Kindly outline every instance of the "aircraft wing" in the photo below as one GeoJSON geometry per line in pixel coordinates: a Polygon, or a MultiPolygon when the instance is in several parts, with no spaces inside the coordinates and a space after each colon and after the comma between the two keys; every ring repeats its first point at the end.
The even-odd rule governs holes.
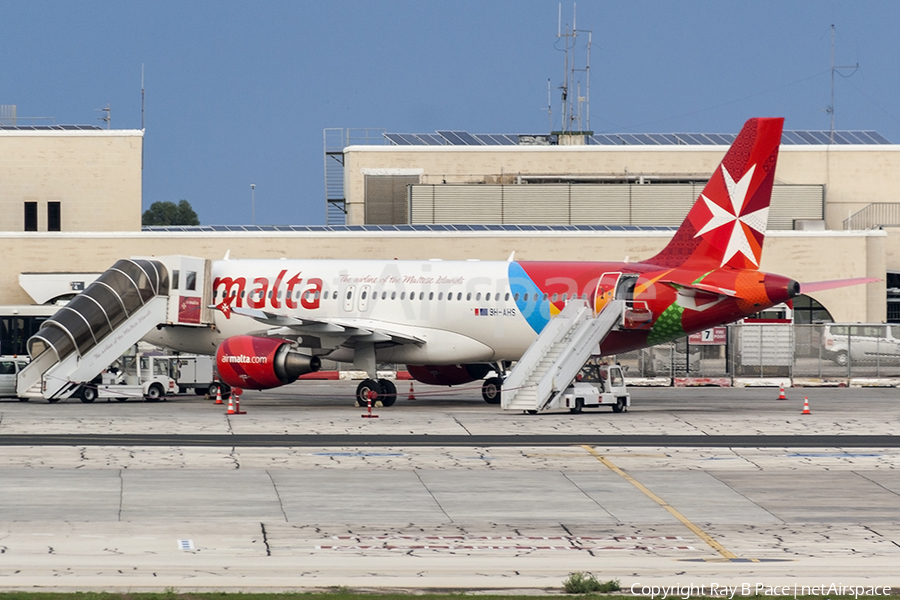
{"type": "Polygon", "coordinates": [[[271,335],[286,336],[303,336],[351,339],[355,342],[392,342],[398,344],[424,344],[425,340],[386,324],[375,321],[360,323],[336,319],[319,319],[301,318],[258,309],[239,307],[230,307],[230,313],[248,317],[277,329],[267,332],[271,335]]]}

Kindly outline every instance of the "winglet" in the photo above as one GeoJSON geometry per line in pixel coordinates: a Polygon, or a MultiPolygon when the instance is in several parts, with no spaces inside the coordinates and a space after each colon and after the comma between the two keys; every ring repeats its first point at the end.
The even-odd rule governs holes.
{"type": "Polygon", "coordinates": [[[513,250],[509,256],[507,260],[507,262],[513,262],[514,260],[515,254],[515,250],[513,250]]]}

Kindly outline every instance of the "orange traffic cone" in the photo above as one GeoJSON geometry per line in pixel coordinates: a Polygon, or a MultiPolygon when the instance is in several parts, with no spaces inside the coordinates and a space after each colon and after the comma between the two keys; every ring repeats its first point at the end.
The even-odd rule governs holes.
{"type": "Polygon", "coordinates": [[[240,411],[240,396],[243,390],[240,388],[233,388],[232,391],[231,397],[234,398],[234,412],[228,414],[246,414],[246,411],[240,411]]]}
{"type": "Polygon", "coordinates": [[[785,395],[784,387],[783,384],[780,388],[780,392],[779,395],[778,400],[787,400],[787,399],[785,395]]]}
{"type": "Polygon", "coordinates": [[[809,406],[808,398],[806,396],[804,399],[804,404],[803,411],[800,413],[803,415],[807,415],[811,414],[811,412],[809,406]]]}
{"type": "Polygon", "coordinates": [[[216,388],[216,399],[215,404],[218,405],[224,404],[223,403],[221,391],[221,385],[217,385],[216,388]]]}
{"type": "Polygon", "coordinates": [[[235,413],[234,404],[234,399],[235,395],[233,391],[232,393],[229,397],[229,400],[227,409],[226,414],[230,415],[233,414],[237,414],[235,413]]]}
{"type": "Polygon", "coordinates": [[[410,387],[409,391],[408,400],[416,400],[416,398],[414,394],[413,383],[414,382],[410,381],[410,387]]]}

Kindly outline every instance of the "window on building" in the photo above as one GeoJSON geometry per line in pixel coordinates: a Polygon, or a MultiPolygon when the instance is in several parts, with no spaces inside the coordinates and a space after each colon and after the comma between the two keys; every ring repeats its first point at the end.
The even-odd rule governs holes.
{"type": "Polygon", "coordinates": [[[48,202],[48,214],[47,218],[48,226],[47,225],[48,231],[61,231],[61,202],[48,202]]]}
{"type": "Polygon", "coordinates": [[[24,202],[24,231],[37,231],[38,222],[37,217],[37,202],[24,202]]]}

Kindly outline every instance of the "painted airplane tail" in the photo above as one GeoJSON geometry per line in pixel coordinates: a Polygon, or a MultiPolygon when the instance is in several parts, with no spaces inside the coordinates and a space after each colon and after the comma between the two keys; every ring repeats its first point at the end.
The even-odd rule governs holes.
{"type": "Polygon", "coordinates": [[[668,267],[675,267],[687,265],[703,268],[731,267],[741,269],[759,269],[784,118],[755,118],[747,121],[671,241],[660,253],[645,262],[668,267]]]}

